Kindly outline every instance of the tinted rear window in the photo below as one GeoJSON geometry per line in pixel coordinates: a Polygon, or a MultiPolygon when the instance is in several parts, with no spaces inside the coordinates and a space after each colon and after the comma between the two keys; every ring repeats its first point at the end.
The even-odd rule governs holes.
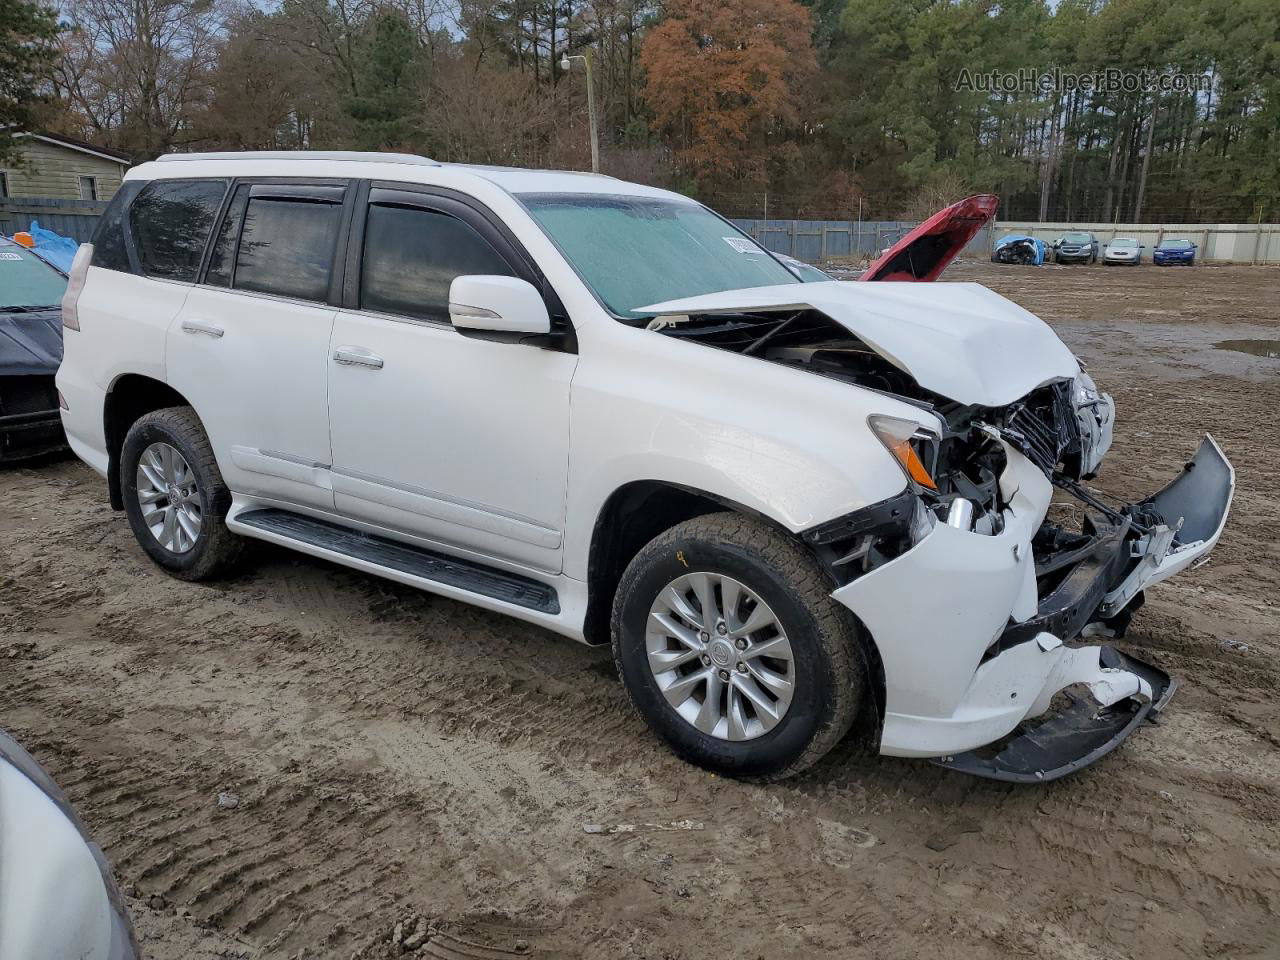
{"type": "Polygon", "coordinates": [[[505,259],[471,226],[447,214],[419,209],[374,204],[368,209],[361,283],[361,306],[365,309],[449,323],[448,300],[450,284],[456,276],[475,274],[515,276],[505,259]]]}
{"type": "Polygon", "coordinates": [[[166,181],[153,181],[130,206],[130,223],[134,244],[142,270],[149,276],[185,281],[194,281],[212,227],[226,190],[226,181],[166,181]]]}
{"type": "Polygon", "coordinates": [[[234,284],[236,288],[308,300],[322,301],[326,299],[342,208],[336,203],[268,197],[253,197],[248,201],[237,257],[234,284]]]}

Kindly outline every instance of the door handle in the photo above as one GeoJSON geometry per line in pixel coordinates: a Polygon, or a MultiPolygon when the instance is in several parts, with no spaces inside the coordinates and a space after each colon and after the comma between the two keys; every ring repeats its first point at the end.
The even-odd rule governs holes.
{"type": "Polygon", "coordinates": [[[342,346],[335,349],[332,355],[334,361],[343,365],[355,365],[368,367],[374,369],[382,369],[384,365],[384,360],[363,348],[351,346],[342,346]]]}
{"type": "Polygon", "coordinates": [[[215,339],[220,338],[224,335],[224,329],[214,324],[200,320],[184,320],[181,325],[182,330],[187,333],[196,334],[205,334],[215,339]]]}

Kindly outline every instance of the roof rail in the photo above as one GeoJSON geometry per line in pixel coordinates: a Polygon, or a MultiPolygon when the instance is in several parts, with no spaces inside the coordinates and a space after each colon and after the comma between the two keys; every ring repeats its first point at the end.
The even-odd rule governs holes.
{"type": "Polygon", "coordinates": [[[334,160],[358,161],[431,166],[442,166],[439,162],[423,156],[399,153],[348,151],[239,151],[235,152],[175,153],[160,156],[156,162],[170,162],[212,160],[334,160]]]}

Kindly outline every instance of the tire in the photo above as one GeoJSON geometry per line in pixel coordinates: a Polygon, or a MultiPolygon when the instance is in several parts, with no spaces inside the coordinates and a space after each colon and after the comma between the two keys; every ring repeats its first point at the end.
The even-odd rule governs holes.
{"type": "MultiPolygon", "coordinates": [[[[120,486],[128,521],[141,547],[158,566],[178,579],[193,581],[215,578],[232,570],[243,551],[244,540],[229,530],[224,521],[231,504],[231,495],[224,483],[205,432],[192,407],[163,408],[144,415],[131,426],[125,438],[120,457],[120,486]],[[183,480],[180,489],[188,494],[183,511],[189,522],[198,507],[198,529],[193,540],[176,519],[171,528],[166,521],[157,523],[162,532],[157,535],[144,517],[143,499],[154,498],[157,485],[148,480],[146,471],[140,481],[140,461],[147,455],[147,470],[155,476],[157,463],[164,461],[165,445],[180,455],[189,470],[174,469],[183,480]],[[159,539],[171,530],[178,540],[167,546],[159,539]],[[139,495],[140,483],[146,484],[142,499],[139,495]]],[[[154,501],[156,511],[176,514],[171,495],[154,501]]]]}
{"type": "MultiPolygon", "coordinates": [[[[866,656],[854,619],[830,595],[831,587],[816,559],[784,533],[760,521],[734,513],[718,513],[686,521],[661,534],[638,552],[625,571],[613,605],[612,626],[614,659],[634,706],[652,730],[683,760],[738,779],[774,780],[796,774],[818,761],[847,734],[870,697],[866,656]],[[702,656],[679,668],[692,674],[708,671],[730,678],[724,695],[717,695],[716,704],[739,703],[755,730],[749,739],[728,740],[731,705],[716,732],[703,732],[671,704],[649,660],[650,614],[668,586],[686,576],[696,581],[699,574],[730,579],[766,603],[790,648],[786,671],[793,681],[789,703],[771,728],[764,730],[766,715],[747,705],[741,684],[753,684],[755,675],[719,658],[722,653],[750,662],[754,672],[764,660],[748,660],[759,639],[774,636],[770,627],[754,632],[744,653],[733,653],[733,635],[710,638],[702,656]]],[[[749,625],[753,607],[750,596],[737,608],[749,625]]],[[[685,645],[673,639],[667,642],[685,657],[685,645]]],[[[690,698],[685,707],[701,714],[698,701],[690,698]]],[[[702,706],[710,689],[709,678],[702,683],[702,706]]],[[[761,683],[753,691],[769,689],[761,683]]]]}

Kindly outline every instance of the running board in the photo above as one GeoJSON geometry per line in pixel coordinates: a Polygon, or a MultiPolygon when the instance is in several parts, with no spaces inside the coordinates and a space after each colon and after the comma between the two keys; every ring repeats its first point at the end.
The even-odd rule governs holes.
{"type": "Polygon", "coordinates": [[[524,576],[353,529],[329,522],[278,509],[254,509],[235,516],[234,523],[295,543],[323,550],[402,574],[437,583],[552,615],[560,613],[559,595],[552,586],[524,576]]]}

